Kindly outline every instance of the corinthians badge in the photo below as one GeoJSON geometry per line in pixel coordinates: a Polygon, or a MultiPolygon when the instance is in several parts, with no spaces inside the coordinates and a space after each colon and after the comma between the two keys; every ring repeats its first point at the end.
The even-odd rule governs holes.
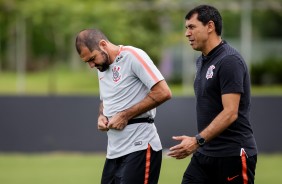
{"type": "Polygon", "coordinates": [[[112,70],[113,74],[113,81],[117,83],[118,81],[119,83],[119,79],[120,80],[122,76],[121,77],[120,68],[121,70],[120,66],[117,66],[115,65],[112,70]]]}
{"type": "Polygon", "coordinates": [[[213,66],[212,64],[208,69],[206,75],[206,79],[209,79],[213,77],[213,71],[215,68],[214,64],[213,66]]]}

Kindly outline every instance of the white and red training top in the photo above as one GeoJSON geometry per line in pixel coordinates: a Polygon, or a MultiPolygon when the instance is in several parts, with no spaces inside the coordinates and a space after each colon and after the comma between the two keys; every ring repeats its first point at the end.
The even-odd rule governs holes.
{"type": "MultiPolygon", "coordinates": [[[[100,94],[100,98],[103,103],[103,114],[109,118],[119,112],[129,108],[143,100],[153,86],[164,78],[148,55],[143,50],[130,46],[121,46],[120,51],[114,62],[109,67],[109,69],[103,72],[98,71],[100,94]]],[[[161,143],[155,125],[147,123],[138,123],[126,126],[123,130],[116,130],[110,129],[107,133],[108,137],[107,158],[112,159],[137,151],[147,149],[149,143],[154,151],[158,151],[162,149],[161,143]]],[[[156,109],[153,109],[135,118],[150,117],[154,118],[156,114],[156,109]]]]}

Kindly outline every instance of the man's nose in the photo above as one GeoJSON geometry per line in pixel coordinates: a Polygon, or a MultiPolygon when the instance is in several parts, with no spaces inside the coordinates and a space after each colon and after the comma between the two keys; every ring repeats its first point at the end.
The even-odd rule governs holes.
{"type": "Polygon", "coordinates": [[[95,63],[93,62],[88,62],[88,63],[90,67],[91,68],[95,67],[95,63]]]}
{"type": "Polygon", "coordinates": [[[191,36],[191,32],[188,28],[185,33],[186,38],[187,37],[191,36]]]}

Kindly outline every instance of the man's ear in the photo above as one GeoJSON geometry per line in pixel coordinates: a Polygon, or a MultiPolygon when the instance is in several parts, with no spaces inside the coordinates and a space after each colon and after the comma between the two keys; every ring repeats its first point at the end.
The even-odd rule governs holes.
{"type": "Polygon", "coordinates": [[[209,21],[207,25],[208,25],[208,32],[210,33],[215,30],[215,25],[213,21],[209,21]]]}
{"type": "Polygon", "coordinates": [[[99,46],[101,50],[105,52],[106,50],[107,45],[107,41],[102,39],[102,40],[99,41],[99,46]]]}

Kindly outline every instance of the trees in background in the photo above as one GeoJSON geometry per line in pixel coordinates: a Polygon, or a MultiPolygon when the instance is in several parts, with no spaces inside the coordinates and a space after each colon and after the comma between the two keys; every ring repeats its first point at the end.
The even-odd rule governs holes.
{"type": "MultiPolygon", "coordinates": [[[[2,0],[0,3],[0,26],[0,55],[1,61],[0,65],[2,70],[16,70],[19,58],[22,62],[26,62],[26,68],[31,71],[48,67],[57,62],[72,63],[75,51],[74,44],[74,40],[77,33],[81,30],[87,28],[98,28],[104,31],[108,36],[111,41],[117,44],[131,44],[146,49],[154,59],[158,60],[160,47],[162,43],[158,12],[154,10],[142,10],[142,8],[134,7],[134,1],[130,1],[111,0],[107,1],[99,0],[88,0],[84,1],[72,0],[63,0],[59,1],[55,0],[2,0]],[[25,60],[21,56],[26,58],[25,60]]],[[[73,62],[72,66],[76,66],[73,62]]]]}
{"type": "MultiPolygon", "coordinates": [[[[184,17],[190,7],[195,6],[199,2],[180,0],[176,0],[172,2],[165,0],[144,0],[140,1],[136,0],[86,0],[82,1],[76,0],[0,0],[0,70],[19,70],[20,65],[25,70],[31,71],[49,68],[59,62],[64,63],[76,68],[79,59],[76,54],[74,46],[74,40],[77,32],[86,28],[98,28],[104,31],[108,36],[110,40],[116,44],[133,45],[142,48],[147,51],[156,63],[160,61],[163,49],[169,46],[181,43],[184,39],[184,17]]],[[[254,9],[252,14],[253,26],[252,32],[254,37],[262,39],[268,37],[282,38],[282,23],[281,0],[262,1],[253,1],[253,7],[254,9]],[[272,7],[270,2],[275,2],[277,6],[272,7]],[[264,8],[260,8],[263,3],[268,4],[264,8]]],[[[207,1],[222,9],[224,21],[224,37],[240,37],[240,8],[219,0],[207,1]]]]}

